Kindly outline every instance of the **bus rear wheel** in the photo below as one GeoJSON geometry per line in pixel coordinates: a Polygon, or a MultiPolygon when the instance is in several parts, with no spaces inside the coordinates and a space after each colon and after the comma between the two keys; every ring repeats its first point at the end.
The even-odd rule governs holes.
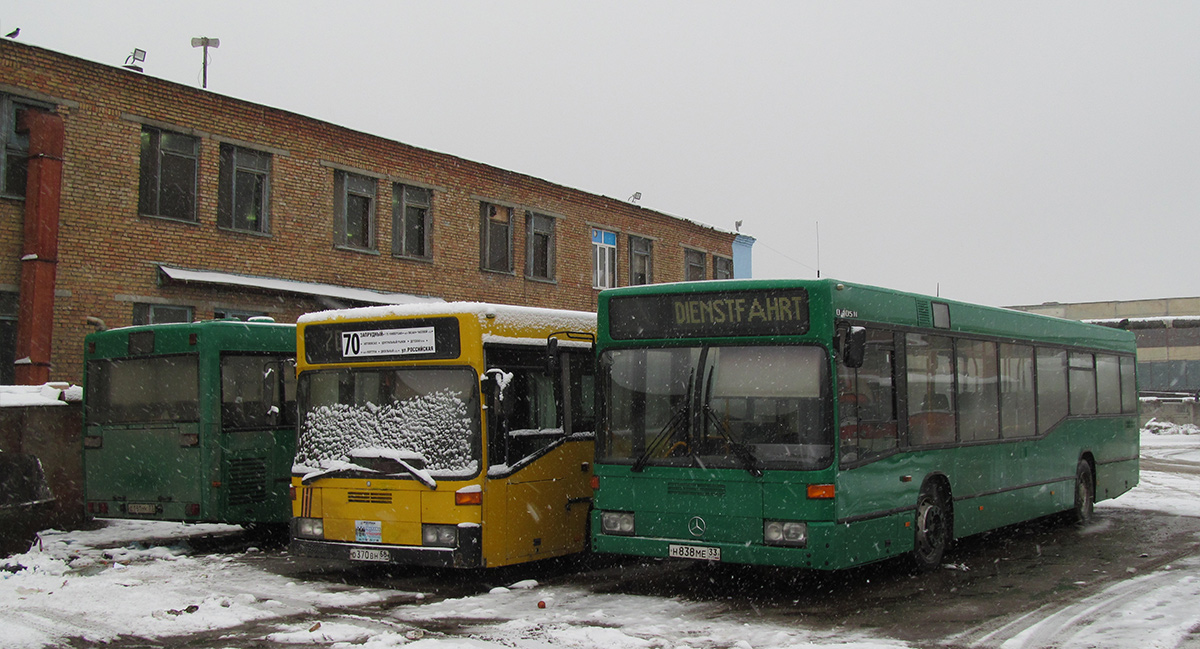
{"type": "Polygon", "coordinates": [[[930,570],[940,565],[949,544],[950,534],[950,512],[947,498],[941,488],[933,484],[927,484],[922,487],[917,503],[914,548],[912,554],[913,561],[918,569],[924,571],[930,570]]]}
{"type": "Polygon", "coordinates": [[[1080,460],[1077,466],[1075,493],[1073,512],[1073,517],[1076,522],[1082,524],[1089,522],[1093,518],[1095,500],[1093,479],[1091,465],[1085,460],[1080,460]]]}

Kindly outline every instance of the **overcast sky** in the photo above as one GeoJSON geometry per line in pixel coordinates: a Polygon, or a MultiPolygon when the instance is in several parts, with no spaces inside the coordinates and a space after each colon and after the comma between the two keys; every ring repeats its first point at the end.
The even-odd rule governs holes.
{"type": "Polygon", "coordinates": [[[200,36],[220,38],[220,48],[209,52],[208,90],[624,200],[641,191],[640,205],[717,227],[754,236],[754,275],[763,277],[830,277],[998,305],[1200,296],[1200,2],[864,2],[562,1],[314,2],[291,0],[168,2],[38,0],[6,3],[0,11],[0,34],[20,27],[18,41],[117,66],[136,48],[145,49],[145,74],[199,87],[203,56],[189,41],[200,36]]]}

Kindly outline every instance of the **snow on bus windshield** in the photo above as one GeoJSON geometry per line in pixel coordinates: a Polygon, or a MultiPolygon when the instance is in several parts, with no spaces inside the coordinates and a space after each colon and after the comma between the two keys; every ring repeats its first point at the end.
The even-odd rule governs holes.
{"type": "Polygon", "coordinates": [[[475,475],[479,468],[480,444],[477,381],[473,372],[466,370],[390,370],[354,371],[346,370],[309,373],[301,377],[300,398],[301,423],[295,465],[297,471],[323,469],[348,460],[352,452],[359,449],[387,449],[412,453],[424,460],[424,469],[438,477],[475,475]]]}

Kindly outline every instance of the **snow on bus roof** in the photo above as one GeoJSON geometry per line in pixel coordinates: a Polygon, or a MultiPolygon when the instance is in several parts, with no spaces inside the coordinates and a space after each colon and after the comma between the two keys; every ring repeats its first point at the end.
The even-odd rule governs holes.
{"type": "Polygon", "coordinates": [[[297,324],[335,320],[389,318],[387,317],[458,314],[473,314],[483,323],[489,320],[498,320],[509,326],[519,325],[567,330],[590,330],[595,327],[596,315],[591,312],[475,302],[449,302],[434,304],[409,304],[374,306],[332,310],[304,314],[297,320],[297,324]]]}

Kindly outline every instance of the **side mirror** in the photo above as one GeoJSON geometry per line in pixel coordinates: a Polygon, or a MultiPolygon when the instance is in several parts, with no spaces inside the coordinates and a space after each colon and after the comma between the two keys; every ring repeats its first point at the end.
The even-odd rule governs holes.
{"type": "Polygon", "coordinates": [[[844,365],[849,368],[858,368],[862,366],[864,360],[866,340],[866,328],[858,326],[850,326],[843,338],[842,359],[844,365]]]}
{"type": "Polygon", "coordinates": [[[547,376],[553,377],[558,375],[560,365],[560,361],[558,351],[558,339],[554,337],[550,337],[547,341],[547,351],[545,372],[547,376]]]}

